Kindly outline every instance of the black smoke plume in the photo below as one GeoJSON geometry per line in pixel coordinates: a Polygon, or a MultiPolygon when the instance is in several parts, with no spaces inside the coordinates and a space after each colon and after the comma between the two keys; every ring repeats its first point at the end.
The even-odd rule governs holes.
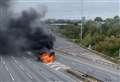
{"type": "MultiPolygon", "coordinates": [[[[53,49],[54,42],[55,40],[54,36],[50,33],[49,32],[46,26],[48,26],[44,24],[37,19],[42,18],[38,16],[42,16],[43,15],[39,15],[39,14],[35,9],[31,8],[27,10],[22,12],[21,15],[21,16],[14,18],[16,17],[7,17],[7,16],[2,18],[3,20],[7,20],[7,22],[3,21],[0,21],[0,50],[0,54],[14,54],[19,53],[30,50],[40,50],[40,49],[45,47],[49,49],[53,49]],[[2,29],[5,28],[4,30],[2,29]]],[[[0,0],[0,8],[2,8],[8,10],[9,7],[8,6],[9,0],[0,0]]],[[[0,19],[2,16],[3,15],[0,15],[0,19]]],[[[6,14],[6,12],[3,13],[6,14]]],[[[2,12],[1,10],[0,13],[2,12]]]]}
{"type": "Polygon", "coordinates": [[[10,0],[0,0],[0,6],[3,7],[8,7],[10,2],[10,0]]]}

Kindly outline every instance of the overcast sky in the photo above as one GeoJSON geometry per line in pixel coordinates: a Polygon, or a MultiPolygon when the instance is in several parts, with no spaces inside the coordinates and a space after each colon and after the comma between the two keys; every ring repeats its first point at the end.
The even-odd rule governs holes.
{"type": "Polygon", "coordinates": [[[48,11],[46,15],[46,18],[64,19],[80,19],[81,17],[81,8],[83,11],[83,16],[85,16],[87,18],[93,18],[97,16],[103,17],[104,18],[108,17],[112,17],[116,15],[119,15],[120,12],[118,11],[120,10],[119,6],[120,0],[83,0],[83,9],[81,6],[81,0],[17,0],[17,2],[15,2],[14,10],[17,12],[18,12],[24,9],[29,7],[33,7],[37,5],[42,5],[46,6],[48,11]]]}

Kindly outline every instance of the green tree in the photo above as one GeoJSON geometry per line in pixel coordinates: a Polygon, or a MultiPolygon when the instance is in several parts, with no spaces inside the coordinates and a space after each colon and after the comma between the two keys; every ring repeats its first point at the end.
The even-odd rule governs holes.
{"type": "Polygon", "coordinates": [[[97,17],[93,20],[97,22],[102,22],[104,20],[100,17],[97,17]]]}
{"type": "Polygon", "coordinates": [[[120,46],[119,42],[120,44],[120,38],[117,38],[113,36],[112,37],[108,38],[110,37],[106,37],[104,41],[100,41],[97,45],[96,43],[96,50],[100,52],[102,52],[110,56],[114,57],[118,57],[118,53],[120,46]]]}
{"type": "Polygon", "coordinates": [[[84,27],[83,30],[83,37],[84,37],[88,34],[90,33],[92,37],[95,33],[96,33],[98,29],[97,24],[95,21],[90,20],[86,22],[83,27],[84,27]]]}
{"type": "Polygon", "coordinates": [[[78,26],[70,25],[66,25],[68,26],[61,26],[62,30],[61,28],[62,34],[71,39],[74,39],[79,38],[80,27],[78,26]]]}
{"type": "Polygon", "coordinates": [[[83,40],[81,41],[79,36],[80,30],[80,26],[78,24],[63,26],[61,26],[61,30],[60,28],[62,34],[67,37],[71,39],[75,39],[77,43],[81,42],[84,46],[88,47],[90,44],[92,47],[92,49],[94,49],[107,55],[113,57],[118,57],[118,53],[120,46],[120,17],[118,16],[116,16],[112,18],[107,18],[103,21],[104,20],[100,17],[97,17],[93,20],[87,20],[83,25],[83,40]]]}
{"type": "Polygon", "coordinates": [[[92,44],[92,37],[90,33],[89,33],[83,38],[82,43],[82,44],[86,46],[87,47],[92,44]]]}

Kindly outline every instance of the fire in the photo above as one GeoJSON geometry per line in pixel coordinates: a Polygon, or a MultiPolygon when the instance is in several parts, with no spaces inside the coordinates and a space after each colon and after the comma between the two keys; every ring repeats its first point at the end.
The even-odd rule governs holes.
{"type": "Polygon", "coordinates": [[[55,56],[54,55],[47,53],[49,52],[44,52],[43,54],[39,56],[40,60],[44,63],[46,64],[51,63],[53,63],[55,60],[55,56]]]}

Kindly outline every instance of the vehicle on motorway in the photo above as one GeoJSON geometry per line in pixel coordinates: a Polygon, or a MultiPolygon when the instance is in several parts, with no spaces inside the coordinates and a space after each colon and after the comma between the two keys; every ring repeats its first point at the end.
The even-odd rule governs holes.
{"type": "Polygon", "coordinates": [[[42,48],[40,51],[39,55],[38,56],[38,60],[42,62],[43,63],[48,64],[49,63],[53,63],[54,62],[56,58],[55,57],[55,52],[52,50],[50,50],[46,48],[42,48]]]}

